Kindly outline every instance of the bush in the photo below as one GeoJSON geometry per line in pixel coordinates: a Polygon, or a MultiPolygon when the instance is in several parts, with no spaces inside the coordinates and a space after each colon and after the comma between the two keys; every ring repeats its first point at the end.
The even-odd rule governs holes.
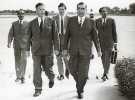
{"type": "Polygon", "coordinates": [[[115,75],[118,81],[119,87],[121,92],[129,98],[134,98],[134,100],[135,100],[135,59],[128,58],[124,58],[122,59],[117,61],[116,65],[115,66],[115,75]]]}

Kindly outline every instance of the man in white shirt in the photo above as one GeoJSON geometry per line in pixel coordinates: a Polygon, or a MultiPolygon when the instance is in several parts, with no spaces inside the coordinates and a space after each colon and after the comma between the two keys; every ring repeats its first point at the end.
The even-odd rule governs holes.
{"type": "Polygon", "coordinates": [[[74,79],[76,83],[76,87],[78,96],[79,99],[83,98],[84,87],[87,81],[88,77],[89,68],[91,52],[92,42],[93,41],[97,50],[98,54],[98,56],[102,56],[101,55],[100,47],[98,39],[97,32],[95,29],[95,26],[93,21],[86,17],[87,5],[83,2],[81,2],[77,4],[77,16],[71,17],[68,22],[66,31],[64,39],[64,47],[63,54],[66,55],[68,51],[70,56],[69,61],[69,68],[70,72],[74,79]],[[70,45],[68,48],[68,44],[70,41],[70,45]]]}
{"type": "Polygon", "coordinates": [[[69,18],[66,14],[66,9],[67,9],[65,4],[64,3],[60,3],[58,6],[58,8],[59,14],[53,17],[56,22],[58,31],[59,43],[59,51],[57,56],[56,54],[57,61],[58,71],[59,75],[57,76],[58,80],[63,80],[64,78],[64,68],[65,70],[65,75],[68,79],[69,77],[69,72],[68,68],[69,70],[68,65],[68,60],[67,56],[63,56],[62,52],[63,50],[64,41],[64,37],[68,21],[69,18]],[[65,69],[63,66],[63,60],[65,64],[65,69]]]}

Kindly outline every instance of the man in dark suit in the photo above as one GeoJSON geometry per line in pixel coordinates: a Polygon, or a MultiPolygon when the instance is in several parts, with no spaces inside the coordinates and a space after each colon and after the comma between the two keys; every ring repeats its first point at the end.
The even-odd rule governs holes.
{"type": "Polygon", "coordinates": [[[38,17],[32,20],[29,25],[28,36],[28,46],[29,48],[31,44],[32,55],[34,67],[33,77],[33,81],[35,88],[35,93],[32,95],[35,97],[39,96],[41,94],[42,88],[42,79],[41,75],[42,69],[44,70],[49,80],[49,88],[52,88],[54,84],[54,74],[52,66],[53,66],[53,46],[55,50],[55,52],[57,51],[58,53],[58,39],[56,30],[56,26],[55,21],[46,16],[45,15],[45,5],[42,3],[37,3],[35,7],[36,8],[36,12],[38,16],[38,17]]]}
{"type": "Polygon", "coordinates": [[[74,79],[76,83],[77,93],[78,93],[78,97],[80,100],[83,96],[84,87],[88,78],[89,64],[90,63],[91,51],[92,41],[93,41],[97,50],[99,57],[101,54],[100,47],[96,30],[95,31],[95,26],[93,20],[91,20],[88,18],[86,16],[87,5],[83,2],[81,2],[77,4],[77,16],[76,16],[69,18],[68,25],[67,23],[67,28],[64,40],[64,49],[63,54],[67,55],[68,43],[69,42],[70,42],[69,53],[70,57],[69,62],[69,68],[70,72],[74,79]]]}
{"type": "Polygon", "coordinates": [[[107,74],[108,74],[109,69],[110,65],[110,61],[112,49],[114,47],[116,50],[117,46],[117,38],[116,27],[114,19],[107,17],[107,11],[105,7],[99,9],[99,13],[100,13],[102,17],[97,19],[96,21],[96,25],[98,32],[99,39],[102,53],[102,57],[101,57],[103,65],[104,71],[102,78],[103,81],[106,81],[108,78],[107,74]]]}
{"type": "Polygon", "coordinates": [[[58,8],[59,14],[55,16],[54,15],[54,20],[56,20],[57,27],[58,31],[59,41],[59,52],[57,56],[56,54],[58,69],[59,74],[58,78],[57,76],[58,80],[63,80],[64,78],[64,73],[63,60],[64,60],[66,68],[65,67],[66,71],[65,69],[65,75],[68,79],[69,75],[69,73],[68,68],[69,70],[68,65],[68,61],[67,56],[63,56],[62,52],[63,50],[64,41],[64,37],[67,25],[68,19],[69,18],[66,14],[66,5],[64,3],[60,3],[58,6],[58,8]]]}
{"type": "Polygon", "coordinates": [[[24,84],[25,73],[27,61],[27,43],[26,38],[27,36],[28,22],[27,22],[23,20],[24,18],[24,12],[21,8],[17,13],[17,15],[19,19],[18,21],[13,22],[8,35],[8,43],[7,47],[10,48],[11,46],[12,40],[13,42],[14,52],[15,60],[15,64],[16,76],[16,80],[14,81],[18,82],[20,79],[22,84],[23,82],[24,84]]]}

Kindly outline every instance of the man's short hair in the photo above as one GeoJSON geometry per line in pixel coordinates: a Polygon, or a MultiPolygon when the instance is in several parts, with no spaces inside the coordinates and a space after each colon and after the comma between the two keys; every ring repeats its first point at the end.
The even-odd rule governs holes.
{"type": "Polygon", "coordinates": [[[67,8],[65,4],[64,3],[60,3],[58,6],[58,9],[60,7],[64,7],[66,11],[67,8]]]}
{"type": "Polygon", "coordinates": [[[99,14],[100,13],[105,9],[107,9],[105,7],[101,7],[99,10],[99,14]]]}
{"type": "Polygon", "coordinates": [[[85,5],[85,8],[87,8],[87,5],[83,2],[79,2],[77,5],[77,9],[79,5],[85,5]]]}
{"type": "Polygon", "coordinates": [[[37,9],[39,6],[43,6],[45,4],[41,3],[37,3],[35,7],[37,9]]]}
{"type": "Polygon", "coordinates": [[[20,9],[17,11],[17,15],[22,14],[24,14],[25,13],[23,9],[20,9]]]}

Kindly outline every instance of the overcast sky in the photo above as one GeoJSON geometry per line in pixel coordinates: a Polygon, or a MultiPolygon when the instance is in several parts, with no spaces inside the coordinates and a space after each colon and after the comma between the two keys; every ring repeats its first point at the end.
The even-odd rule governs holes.
{"type": "Polygon", "coordinates": [[[25,9],[30,9],[35,10],[35,5],[37,2],[41,2],[45,3],[46,7],[47,10],[52,11],[50,10],[57,11],[57,6],[60,2],[64,2],[67,5],[68,11],[76,11],[76,6],[78,2],[83,1],[88,5],[88,9],[92,9],[91,8],[96,12],[97,12],[99,8],[103,6],[107,6],[112,7],[117,6],[121,8],[128,8],[129,4],[134,2],[135,4],[135,0],[0,0],[1,1],[0,4],[0,10],[14,9],[15,10],[22,8],[25,9]]]}

